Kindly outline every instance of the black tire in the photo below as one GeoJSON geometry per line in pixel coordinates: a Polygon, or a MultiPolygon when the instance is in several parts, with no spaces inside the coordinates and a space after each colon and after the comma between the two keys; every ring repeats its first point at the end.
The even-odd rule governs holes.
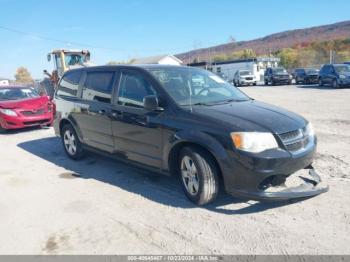
{"type": "Polygon", "coordinates": [[[264,83],[267,87],[268,85],[268,80],[265,80],[264,83]]]}
{"type": "Polygon", "coordinates": [[[81,143],[72,125],[68,124],[62,128],[62,130],[61,137],[63,146],[65,151],[69,158],[76,160],[83,158],[85,154],[81,143]],[[70,145],[67,144],[66,139],[70,138],[73,137],[70,141],[70,145]],[[72,148],[74,148],[75,147],[74,151],[72,148]]]}
{"type": "Polygon", "coordinates": [[[2,134],[6,133],[7,130],[2,127],[0,123],[0,134],[2,134]]]}
{"type": "Polygon", "coordinates": [[[253,83],[253,86],[256,86],[257,84],[258,83],[253,83]]]}
{"type": "Polygon", "coordinates": [[[319,86],[321,87],[325,86],[324,85],[322,78],[319,78],[319,86]]]}
{"type": "Polygon", "coordinates": [[[339,87],[338,83],[336,79],[333,79],[332,83],[332,87],[335,89],[339,88],[339,87]]]}
{"type": "Polygon", "coordinates": [[[214,201],[217,196],[219,189],[219,184],[218,171],[215,162],[207,151],[194,147],[186,147],[181,150],[179,158],[178,165],[180,177],[184,191],[187,197],[193,202],[198,205],[204,205],[214,201]],[[188,169],[186,164],[186,158],[195,168],[195,174],[191,175],[191,171],[186,171],[192,169],[188,169]],[[193,184],[190,184],[190,176],[192,176],[193,184]],[[189,174],[186,180],[186,172],[189,174]],[[195,185],[197,183],[197,191],[195,185]]]}

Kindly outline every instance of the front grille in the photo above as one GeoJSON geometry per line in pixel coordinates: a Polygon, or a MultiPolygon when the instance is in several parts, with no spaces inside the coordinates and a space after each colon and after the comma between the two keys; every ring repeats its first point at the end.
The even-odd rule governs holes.
{"type": "Polygon", "coordinates": [[[244,79],[249,80],[253,80],[253,77],[247,77],[244,79]]]}
{"type": "Polygon", "coordinates": [[[287,133],[279,134],[279,136],[282,142],[285,147],[285,149],[291,152],[295,152],[301,150],[307,146],[309,144],[310,140],[308,134],[307,135],[305,131],[305,127],[304,129],[295,130],[287,133]]]}
{"type": "Polygon", "coordinates": [[[34,116],[41,115],[45,113],[45,110],[44,109],[40,109],[36,111],[22,111],[21,113],[25,116],[34,116]]]}

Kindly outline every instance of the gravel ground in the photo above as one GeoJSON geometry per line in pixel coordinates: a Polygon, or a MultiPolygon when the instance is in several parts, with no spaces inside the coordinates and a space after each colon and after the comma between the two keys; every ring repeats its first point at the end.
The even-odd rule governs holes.
{"type": "Polygon", "coordinates": [[[176,179],[155,175],[97,155],[92,154],[80,162],[71,161],[65,155],[59,139],[54,137],[53,129],[33,129],[0,135],[0,254],[194,254],[350,254],[350,112],[350,89],[331,90],[326,88],[293,86],[277,87],[247,87],[241,88],[253,98],[281,106],[301,114],[312,122],[319,138],[319,145],[315,165],[322,177],[331,186],[328,193],[304,201],[280,204],[238,200],[225,194],[220,195],[215,203],[205,207],[197,207],[186,199],[176,179]]]}

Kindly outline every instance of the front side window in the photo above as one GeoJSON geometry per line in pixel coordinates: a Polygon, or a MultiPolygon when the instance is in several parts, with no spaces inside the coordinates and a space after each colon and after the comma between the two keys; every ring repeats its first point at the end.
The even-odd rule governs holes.
{"type": "Polygon", "coordinates": [[[79,71],[75,71],[67,72],[62,79],[59,84],[57,94],[58,96],[75,97],[77,96],[77,94],[79,86],[79,82],[82,74],[82,72],[80,69],[79,71]]]}
{"type": "Polygon", "coordinates": [[[143,108],[143,100],[145,96],[151,95],[155,95],[156,93],[154,89],[150,83],[140,74],[136,72],[123,72],[121,77],[119,90],[118,93],[118,104],[126,106],[130,106],[139,108],[143,108]]]}
{"type": "Polygon", "coordinates": [[[87,73],[85,82],[83,90],[82,98],[86,100],[103,102],[106,103],[111,103],[112,93],[113,86],[114,72],[109,72],[102,71],[98,72],[89,72],[87,73]]]}
{"type": "Polygon", "coordinates": [[[185,106],[195,104],[220,103],[230,101],[246,101],[250,99],[242,92],[228,83],[218,76],[208,71],[190,67],[188,68],[166,68],[148,69],[151,74],[160,82],[163,87],[179,106],[185,106]]]}
{"type": "Polygon", "coordinates": [[[0,101],[19,100],[26,99],[35,98],[40,96],[38,92],[33,88],[22,88],[12,87],[10,88],[1,88],[0,91],[0,101]]]}

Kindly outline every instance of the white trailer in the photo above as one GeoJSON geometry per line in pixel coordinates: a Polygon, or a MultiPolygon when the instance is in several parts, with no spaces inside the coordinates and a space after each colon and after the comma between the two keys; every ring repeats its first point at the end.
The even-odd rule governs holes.
{"type": "Polygon", "coordinates": [[[252,72],[255,77],[257,81],[263,81],[264,75],[266,68],[271,67],[277,67],[280,60],[279,58],[271,57],[261,57],[257,58],[245,59],[237,60],[218,62],[212,63],[212,72],[221,75],[225,75],[228,81],[233,81],[236,71],[241,70],[248,70],[252,72]]]}

